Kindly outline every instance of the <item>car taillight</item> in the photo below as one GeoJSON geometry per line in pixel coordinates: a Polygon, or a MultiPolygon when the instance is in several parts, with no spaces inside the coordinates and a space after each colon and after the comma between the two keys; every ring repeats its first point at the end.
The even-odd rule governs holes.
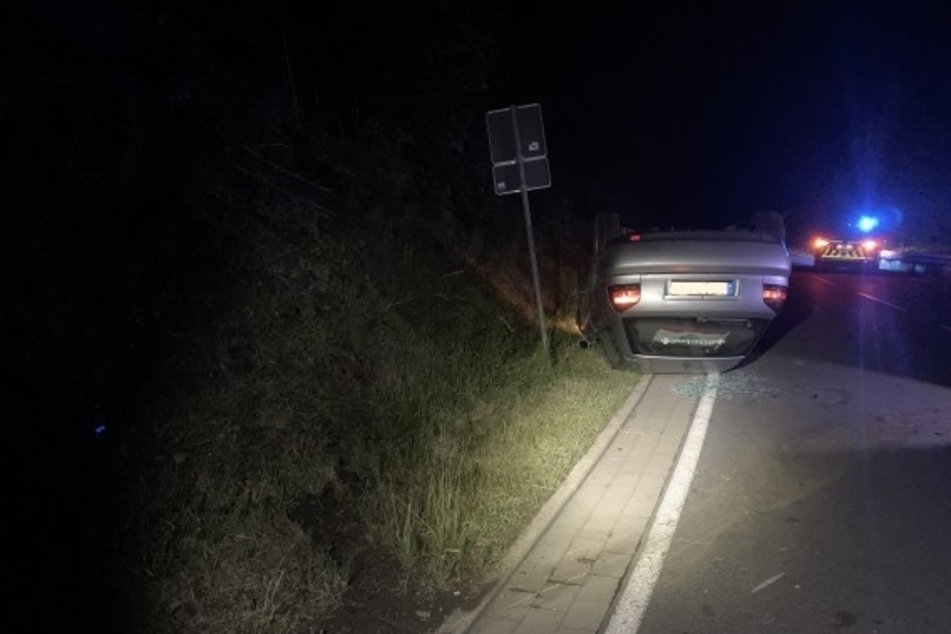
{"type": "Polygon", "coordinates": [[[867,240],[862,243],[863,248],[867,251],[874,251],[878,245],[876,241],[872,240],[867,240]]]}
{"type": "Polygon", "coordinates": [[[763,300],[765,304],[778,313],[785,303],[787,296],[787,287],[781,285],[763,284],[763,300]]]}
{"type": "Polygon", "coordinates": [[[609,295],[611,304],[617,312],[622,312],[635,305],[640,301],[640,284],[632,284],[630,285],[619,285],[609,287],[609,295]]]}
{"type": "Polygon", "coordinates": [[[829,240],[820,237],[813,240],[813,247],[816,249],[821,249],[829,245],[829,240]]]}

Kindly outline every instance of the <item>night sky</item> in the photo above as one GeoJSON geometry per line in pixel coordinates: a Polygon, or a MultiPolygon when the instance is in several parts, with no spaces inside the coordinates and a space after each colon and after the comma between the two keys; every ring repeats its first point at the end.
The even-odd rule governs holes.
{"type": "MultiPolygon", "coordinates": [[[[3,41],[15,49],[13,77],[30,85],[15,87],[12,100],[22,103],[24,91],[37,92],[42,106],[45,80],[72,82],[44,66],[75,67],[75,80],[98,83],[111,111],[98,116],[130,119],[127,97],[137,101],[134,126],[150,117],[156,99],[195,104],[225,81],[248,84],[249,93],[226,102],[224,116],[256,99],[261,109],[264,91],[283,91],[281,30],[303,95],[307,76],[315,78],[323,105],[348,90],[371,92],[385,105],[394,89],[407,90],[406,84],[387,85],[385,78],[404,74],[396,66],[420,65],[420,85],[408,88],[418,100],[473,102],[471,87],[462,87],[468,67],[450,69],[438,50],[476,28],[487,29],[484,49],[495,51],[487,87],[494,107],[539,102],[544,110],[554,187],[622,214],[633,223],[686,224],[744,220],[756,209],[780,210],[793,225],[828,225],[841,216],[870,208],[891,209],[910,238],[941,240],[949,231],[951,148],[951,36],[951,12],[939,1],[896,2],[847,0],[780,2],[582,2],[571,6],[535,0],[517,2],[454,0],[420,3],[415,10],[369,0],[342,3],[180,2],[173,0],[117,10],[112,2],[92,2],[80,11],[72,2],[21,2],[29,24],[47,32],[25,37],[18,22],[9,22],[3,41]],[[262,75],[275,77],[273,85],[263,86],[262,75]],[[38,65],[32,76],[21,60],[38,65]]],[[[80,149],[87,140],[61,121],[23,143],[35,149],[56,136],[73,134],[80,149]]],[[[60,160],[67,147],[54,141],[55,150],[36,152],[60,160]]],[[[129,136],[127,121],[106,132],[113,137],[129,136]]],[[[201,128],[175,130],[181,137],[200,137],[201,128]]],[[[259,110],[254,116],[274,119],[278,114],[259,110]]]]}
{"type": "Polygon", "coordinates": [[[868,209],[890,210],[898,230],[918,239],[944,239],[949,231],[951,148],[951,46],[949,10],[940,3],[824,2],[664,2],[619,10],[622,3],[585,2],[570,11],[535,5],[511,31],[512,99],[543,104],[554,180],[596,190],[632,224],[720,224],[720,219],[744,220],[755,209],[775,209],[785,214],[794,231],[836,225],[842,216],[868,209]]]}

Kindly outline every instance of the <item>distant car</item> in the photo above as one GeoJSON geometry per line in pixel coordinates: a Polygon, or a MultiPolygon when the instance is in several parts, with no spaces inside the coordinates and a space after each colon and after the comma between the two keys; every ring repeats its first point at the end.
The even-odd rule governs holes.
{"type": "Polygon", "coordinates": [[[636,368],[646,372],[689,373],[729,370],[743,361],[782,308],[787,296],[791,261],[784,242],[783,220],[778,214],[760,215],[749,229],[731,228],[713,231],[660,231],[641,233],[620,231],[615,221],[596,220],[594,255],[591,270],[579,299],[578,324],[583,336],[582,347],[599,344],[614,366],[636,368]]]}
{"type": "Polygon", "coordinates": [[[888,234],[896,228],[900,213],[891,208],[884,208],[879,210],[859,215],[845,216],[833,223],[839,228],[812,238],[809,248],[816,268],[835,269],[866,270],[878,269],[888,234]]]}
{"type": "Polygon", "coordinates": [[[813,239],[811,247],[816,268],[837,268],[870,269],[878,268],[880,255],[883,245],[883,241],[874,237],[864,236],[857,236],[851,239],[845,238],[835,238],[819,236],[813,239]]]}

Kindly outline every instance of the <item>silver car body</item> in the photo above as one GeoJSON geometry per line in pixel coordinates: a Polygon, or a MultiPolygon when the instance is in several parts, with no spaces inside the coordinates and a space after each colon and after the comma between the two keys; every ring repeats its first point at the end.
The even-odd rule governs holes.
{"type": "Polygon", "coordinates": [[[730,229],[721,231],[658,232],[641,235],[631,233],[618,236],[604,243],[589,283],[586,313],[579,326],[589,341],[599,340],[614,365],[634,367],[647,372],[696,372],[725,371],[738,365],[747,357],[785,300],[790,272],[790,258],[781,236],[759,231],[730,229]],[[631,306],[614,306],[611,295],[630,288],[628,295],[640,297],[631,306]]]}

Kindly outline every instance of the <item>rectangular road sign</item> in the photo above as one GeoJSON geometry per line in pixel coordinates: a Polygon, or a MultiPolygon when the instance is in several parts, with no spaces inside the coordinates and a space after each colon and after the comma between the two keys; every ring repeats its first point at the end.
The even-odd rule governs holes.
{"type": "Polygon", "coordinates": [[[539,103],[514,107],[515,114],[513,119],[512,108],[489,111],[486,116],[489,140],[491,161],[493,165],[516,161],[519,153],[516,143],[516,133],[514,125],[518,125],[518,136],[521,147],[521,156],[526,160],[547,157],[547,145],[545,140],[541,109],[539,103]]]}
{"type": "MultiPolygon", "coordinates": [[[[517,162],[509,162],[507,163],[500,163],[493,166],[493,179],[497,196],[521,192],[519,168],[517,162]]],[[[551,179],[548,158],[542,158],[524,161],[526,191],[550,187],[551,179]]]]}
{"type": "Polygon", "coordinates": [[[549,352],[549,341],[545,320],[531,218],[528,190],[549,187],[551,182],[540,105],[532,104],[490,111],[486,115],[495,190],[498,195],[520,192],[522,200],[535,293],[537,315],[543,351],[549,352]]]}

